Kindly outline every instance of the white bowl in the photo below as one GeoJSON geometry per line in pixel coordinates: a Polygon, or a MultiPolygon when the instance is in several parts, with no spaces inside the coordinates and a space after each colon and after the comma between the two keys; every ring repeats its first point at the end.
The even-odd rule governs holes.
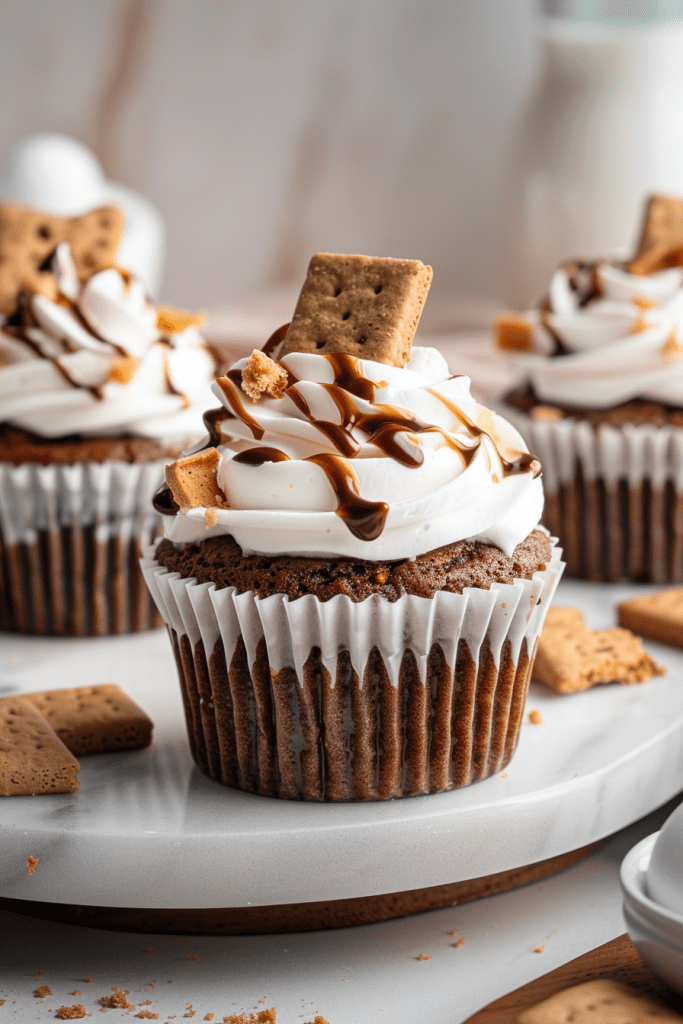
{"type": "Polygon", "coordinates": [[[654,974],[678,993],[683,994],[683,915],[668,909],[653,901],[647,894],[646,875],[650,862],[651,854],[659,833],[654,833],[632,848],[622,862],[620,876],[624,900],[623,910],[629,935],[641,958],[654,974]]]}

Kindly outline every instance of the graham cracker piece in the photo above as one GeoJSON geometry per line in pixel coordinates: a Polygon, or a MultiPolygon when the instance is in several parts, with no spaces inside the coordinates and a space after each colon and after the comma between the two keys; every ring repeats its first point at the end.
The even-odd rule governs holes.
{"type": "Polygon", "coordinates": [[[529,319],[520,314],[513,312],[505,312],[498,315],[494,323],[494,336],[496,347],[502,350],[524,352],[530,352],[534,351],[533,332],[533,326],[529,319]]]}
{"type": "Polygon", "coordinates": [[[15,312],[21,292],[29,294],[40,293],[51,299],[57,298],[57,286],[54,277],[45,264],[60,242],[68,241],[79,278],[84,281],[97,271],[113,264],[119,243],[123,225],[123,214],[115,207],[102,207],[77,217],[63,218],[14,204],[0,204],[0,313],[10,316],[15,312]]]}
{"type": "Polygon", "coordinates": [[[77,776],[80,765],[32,703],[25,696],[14,696],[0,699],[0,796],[77,792],[80,786],[77,776]]]}
{"type": "Polygon", "coordinates": [[[410,358],[410,348],[432,278],[432,269],[418,260],[410,260],[318,253],[312,257],[292,320],[279,354],[279,358],[291,352],[307,352],[325,355],[340,353],[403,367],[410,358]]]}
{"type": "Polygon", "coordinates": [[[140,707],[116,684],[102,684],[69,689],[57,689],[31,693],[24,695],[45,719],[70,752],[76,756],[113,751],[140,749],[148,746],[151,742],[153,723],[140,707]]]}
{"type": "Polygon", "coordinates": [[[683,266],[683,243],[673,247],[662,244],[654,246],[636,257],[627,264],[627,268],[631,274],[645,276],[663,270],[683,266]]]}
{"type": "Polygon", "coordinates": [[[63,1020],[74,1019],[80,1019],[86,1017],[86,1012],[84,1004],[75,1004],[71,1006],[62,1006],[57,1009],[55,1015],[59,1019],[63,1020]]]}
{"type": "Polygon", "coordinates": [[[167,306],[158,306],[156,325],[159,331],[165,333],[177,333],[185,331],[188,327],[195,327],[200,328],[206,325],[208,319],[205,313],[201,312],[194,313],[173,307],[167,306]]]}
{"type": "Polygon", "coordinates": [[[655,593],[630,599],[618,605],[618,623],[639,635],[672,646],[683,647],[683,587],[667,588],[655,593]]]}
{"type": "Polygon", "coordinates": [[[614,682],[629,683],[642,682],[656,675],[664,674],[666,670],[656,664],[642,647],[641,641],[628,630],[617,627],[601,631],[595,631],[586,626],[579,608],[549,608],[538,647],[533,673],[533,677],[560,693],[572,693],[587,689],[597,684],[614,682]]]}
{"type": "Polygon", "coordinates": [[[182,508],[207,507],[205,508],[227,508],[228,504],[225,497],[217,482],[217,472],[221,457],[216,448],[209,448],[180,459],[166,467],[166,480],[176,502],[182,508]]]}
{"type": "Polygon", "coordinates": [[[668,249],[683,245],[683,199],[659,195],[652,195],[646,203],[644,218],[639,241],[636,252],[636,258],[653,249],[660,247],[668,249]]]}
{"type": "Polygon", "coordinates": [[[288,383],[288,374],[285,369],[260,350],[254,350],[242,370],[241,388],[252,401],[256,402],[264,394],[277,398],[282,398],[288,383]]]}
{"type": "Polygon", "coordinates": [[[588,1024],[644,1024],[680,1024],[683,1017],[648,995],[607,978],[602,978],[580,984],[559,992],[520,1014],[517,1018],[518,1024],[588,1024]]]}

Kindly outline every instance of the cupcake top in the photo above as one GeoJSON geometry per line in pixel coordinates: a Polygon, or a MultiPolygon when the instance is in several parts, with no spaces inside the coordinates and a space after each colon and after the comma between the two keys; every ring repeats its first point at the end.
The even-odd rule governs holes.
{"type": "MultiPolygon", "coordinates": [[[[231,534],[244,552],[361,558],[371,560],[411,558],[444,545],[471,538],[489,541],[510,555],[539,523],[543,502],[539,462],[527,452],[521,437],[506,420],[477,404],[469,393],[469,378],[450,374],[444,358],[433,348],[409,348],[419,315],[408,301],[410,325],[377,346],[369,359],[338,350],[333,311],[339,305],[339,319],[356,323],[352,344],[376,343],[368,325],[380,321],[369,296],[389,293],[387,265],[419,262],[384,260],[365,264],[366,277],[356,288],[365,304],[362,320],[353,294],[339,304],[338,285],[330,286],[323,324],[311,314],[311,303],[301,298],[290,329],[282,328],[265,349],[286,349],[278,361],[261,352],[240,361],[212,386],[221,408],[205,417],[211,429],[208,445],[197,454],[178,460],[167,471],[171,494],[160,495],[156,507],[167,512],[166,535],[174,542],[195,542],[221,534],[231,534]],[[291,336],[301,337],[301,309],[312,323],[298,344],[314,351],[293,351],[291,336]]],[[[421,263],[405,286],[414,292],[424,285],[421,263]]],[[[390,311],[382,323],[392,324],[390,311]]],[[[346,261],[369,257],[338,257],[346,261]]]]}
{"type": "Polygon", "coordinates": [[[566,262],[553,275],[546,298],[535,308],[523,314],[502,314],[496,325],[496,345],[514,355],[514,365],[520,381],[529,383],[537,400],[567,409],[610,409],[640,398],[669,406],[683,407],[683,237],[683,228],[679,223],[675,234],[662,219],[662,204],[672,204],[677,213],[683,202],[654,196],[649,204],[638,253],[629,261],[566,262]]]}
{"type": "Polygon", "coordinates": [[[113,257],[120,232],[120,214],[111,207],[78,218],[62,219],[17,207],[0,207],[0,424],[10,424],[40,438],[57,439],[75,436],[128,436],[157,439],[196,438],[203,434],[202,411],[212,402],[210,382],[215,373],[215,360],[199,332],[203,317],[152,305],[140,280],[117,265],[113,257]]]}

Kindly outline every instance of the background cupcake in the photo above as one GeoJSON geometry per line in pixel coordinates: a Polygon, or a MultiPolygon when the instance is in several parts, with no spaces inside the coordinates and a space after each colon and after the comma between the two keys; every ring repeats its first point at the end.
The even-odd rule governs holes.
{"type": "Polygon", "coordinates": [[[117,208],[103,208],[77,218],[60,218],[18,206],[0,206],[0,569],[0,628],[25,632],[81,635],[125,632],[149,627],[156,620],[137,566],[141,540],[149,541],[158,526],[149,500],[163,477],[163,465],[203,433],[202,412],[210,401],[209,383],[216,364],[197,329],[198,318],[175,310],[153,307],[140,280],[114,262],[122,220],[117,208]]]}
{"type": "Polygon", "coordinates": [[[536,529],[543,503],[539,465],[509,423],[473,402],[467,377],[452,377],[438,351],[409,347],[432,272],[420,262],[320,255],[314,257],[291,325],[265,346],[271,351],[284,336],[279,363],[258,352],[237,364],[213,386],[220,403],[208,447],[169,466],[167,536],[144,562],[145,575],[170,632],[175,650],[193,755],[204,771],[225,783],[271,796],[314,800],[377,799],[450,789],[489,776],[507,763],[515,749],[536,641],[562,566],[546,532],[536,529]]]}
{"type": "Polygon", "coordinates": [[[650,201],[637,255],[630,261],[569,262],[557,269],[545,300],[538,308],[522,315],[504,314],[497,322],[497,345],[511,353],[520,381],[506,396],[503,410],[543,462],[546,496],[545,523],[562,540],[569,574],[596,580],[674,582],[683,580],[683,348],[680,341],[683,316],[683,201],[655,197],[650,201]]]}

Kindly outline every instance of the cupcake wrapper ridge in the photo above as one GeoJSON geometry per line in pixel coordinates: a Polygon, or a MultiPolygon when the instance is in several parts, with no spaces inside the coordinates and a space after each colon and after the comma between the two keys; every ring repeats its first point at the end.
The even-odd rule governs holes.
{"type": "Polygon", "coordinates": [[[0,629],[30,633],[58,635],[100,635],[148,629],[162,624],[139,571],[139,554],[159,531],[159,517],[151,508],[151,498],[163,475],[164,461],[132,464],[112,460],[101,463],[54,464],[47,466],[31,463],[18,466],[0,462],[0,629]]]}
{"type": "Polygon", "coordinates": [[[210,776],[229,785],[270,796],[309,800],[355,800],[378,799],[452,789],[492,775],[507,765],[516,747],[537,639],[563,567],[560,548],[554,547],[546,569],[512,584],[494,583],[489,590],[468,588],[461,594],[439,591],[431,600],[406,594],[393,603],[377,595],[358,603],[341,594],[324,603],[311,594],[292,601],[282,594],[264,598],[173,574],[155,560],[152,546],[142,561],[143,573],[171,637],[179,674],[190,743],[196,762],[210,776]]]}
{"type": "Polygon", "coordinates": [[[544,523],[563,543],[568,575],[597,581],[616,582],[627,580],[665,584],[683,582],[683,428],[627,424],[620,428],[602,424],[595,430],[587,420],[536,421],[506,405],[500,409],[521,433],[529,448],[542,462],[545,496],[544,523]]]}

